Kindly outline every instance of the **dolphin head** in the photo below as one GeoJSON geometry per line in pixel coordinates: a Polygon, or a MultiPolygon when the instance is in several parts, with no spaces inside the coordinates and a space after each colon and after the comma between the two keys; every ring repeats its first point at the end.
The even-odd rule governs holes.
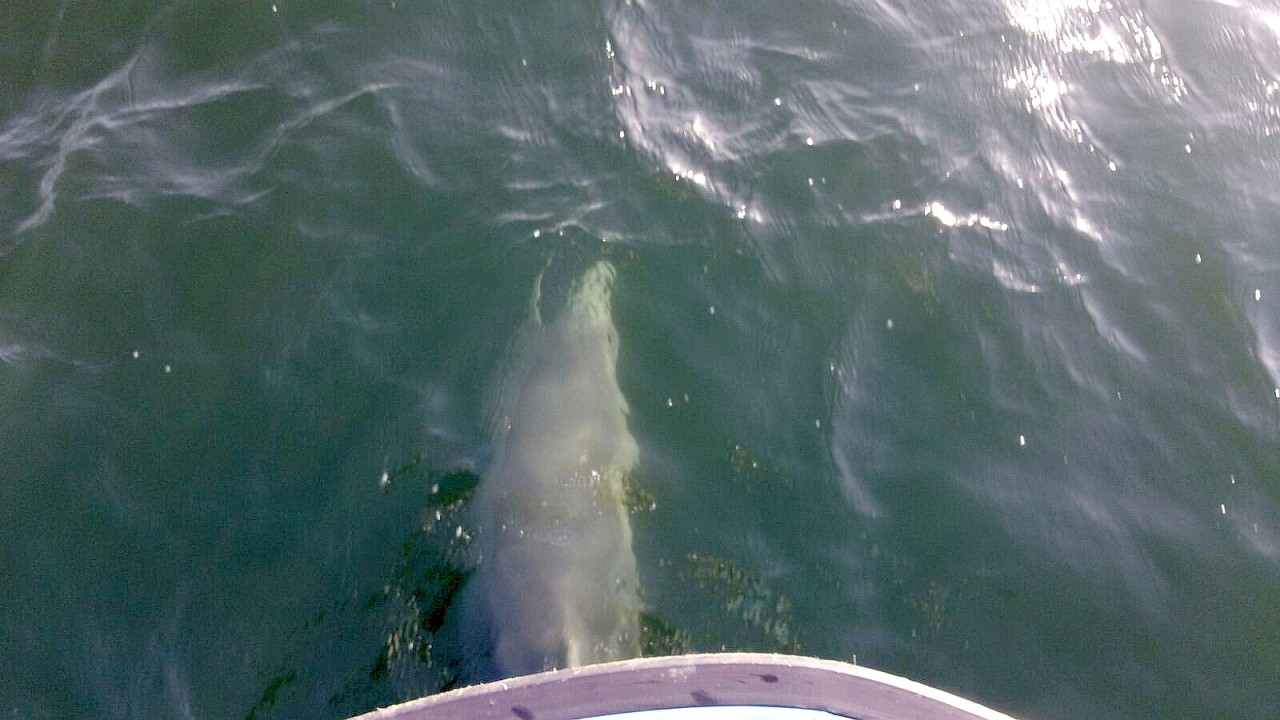
{"type": "Polygon", "coordinates": [[[616,363],[618,350],[617,333],[613,322],[611,307],[612,286],[616,276],[616,270],[610,261],[599,261],[587,270],[579,280],[566,308],[566,318],[578,332],[603,335],[605,340],[601,345],[608,354],[608,361],[611,366],[616,363]]]}

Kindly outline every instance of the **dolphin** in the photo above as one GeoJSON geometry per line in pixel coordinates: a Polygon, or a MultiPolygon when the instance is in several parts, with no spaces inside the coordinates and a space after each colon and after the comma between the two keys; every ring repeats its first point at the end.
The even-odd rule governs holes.
{"type": "Polygon", "coordinates": [[[610,305],[616,271],[610,262],[599,261],[574,283],[563,309],[548,323],[538,310],[541,278],[535,283],[533,309],[512,347],[504,377],[490,403],[489,420],[496,450],[490,467],[470,501],[478,558],[467,596],[468,611],[483,613],[478,639],[496,677],[506,677],[639,656],[639,583],[630,522],[625,504],[624,479],[638,463],[638,446],[627,425],[628,405],[617,381],[618,337],[610,305]]]}

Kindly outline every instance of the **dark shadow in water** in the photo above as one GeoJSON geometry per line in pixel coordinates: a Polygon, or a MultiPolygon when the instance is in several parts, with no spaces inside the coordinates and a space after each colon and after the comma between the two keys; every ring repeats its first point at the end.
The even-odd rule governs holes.
{"type": "Polygon", "coordinates": [[[468,469],[434,470],[422,454],[383,476],[384,490],[404,486],[426,501],[421,523],[406,536],[380,588],[324,608],[290,634],[290,650],[277,665],[264,672],[263,691],[245,715],[246,720],[316,714],[323,706],[325,716],[344,717],[380,706],[446,690],[459,683],[460,651],[450,645],[456,641],[446,629],[451,608],[472,573],[466,558],[469,535],[464,528],[464,503],[479,482],[479,475],[468,469]],[[317,701],[327,688],[336,688],[321,707],[317,701]]]}

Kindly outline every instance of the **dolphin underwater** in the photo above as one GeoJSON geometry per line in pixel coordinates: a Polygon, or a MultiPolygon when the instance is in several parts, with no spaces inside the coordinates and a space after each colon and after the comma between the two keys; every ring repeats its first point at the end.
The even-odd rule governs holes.
{"type": "Polygon", "coordinates": [[[576,281],[561,312],[546,323],[538,310],[541,276],[535,286],[532,313],[514,342],[503,380],[488,407],[496,455],[470,501],[478,557],[467,595],[467,606],[491,673],[505,677],[639,656],[639,583],[623,481],[638,461],[638,446],[627,424],[628,405],[617,382],[618,337],[610,307],[616,271],[611,263],[600,260],[576,281]]]}

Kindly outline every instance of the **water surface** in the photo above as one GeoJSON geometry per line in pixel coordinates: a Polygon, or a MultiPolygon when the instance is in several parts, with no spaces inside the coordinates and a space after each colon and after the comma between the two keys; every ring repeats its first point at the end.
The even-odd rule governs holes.
{"type": "Polygon", "coordinates": [[[1264,0],[968,0],[964,2],[290,2],[24,2],[0,26],[0,608],[0,710],[13,717],[339,717],[460,683],[454,603],[474,566],[465,499],[494,456],[483,412],[542,272],[553,295],[596,260],[613,262],[619,380],[641,456],[628,485],[649,652],[739,649],[802,652],[903,674],[1026,718],[1267,717],[1280,701],[1280,10],[1264,0]]]}

